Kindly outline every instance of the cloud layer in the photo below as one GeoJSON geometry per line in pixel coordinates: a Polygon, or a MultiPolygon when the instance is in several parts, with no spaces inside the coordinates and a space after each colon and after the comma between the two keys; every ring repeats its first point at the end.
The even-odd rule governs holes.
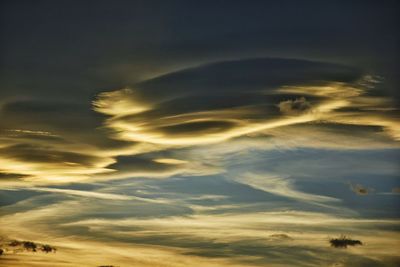
{"type": "Polygon", "coordinates": [[[1,110],[2,124],[0,171],[4,177],[14,177],[35,182],[55,182],[83,180],[95,177],[104,179],[140,176],[164,177],[179,173],[215,173],[219,169],[195,158],[175,158],[173,150],[214,143],[228,142],[234,138],[254,135],[272,137],[276,141],[284,135],[285,140],[299,140],[298,129],[302,131],[302,145],[314,147],[329,146],[328,142],[339,142],[332,140],[327,141],[310,138],[322,131],[324,138],[338,139],[342,135],[352,136],[361,143],[358,147],[373,146],[398,146],[399,130],[397,110],[388,98],[375,96],[374,88],[380,81],[353,68],[336,64],[302,60],[271,58],[255,58],[211,63],[166,74],[137,83],[133,87],[100,93],[93,102],[94,111],[103,114],[105,118],[87,110],[80,110],[68,103],[52,104],[31,99],[4,103],[1,110]],[[340,134],[324,132],[333,127],[341,130],[340,134]],[[376,137],[387,139],[380,143],[376,137]],[[358,134],[352,129],[360,129],[358,134]]]}

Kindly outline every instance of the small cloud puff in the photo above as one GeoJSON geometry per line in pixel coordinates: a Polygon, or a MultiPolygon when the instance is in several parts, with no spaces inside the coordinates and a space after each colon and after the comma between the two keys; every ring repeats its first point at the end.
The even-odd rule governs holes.
{"type": "Polygon", "coordinates": [[[299,97],[301,98],[297,98],[294,100],[288,100],[280,102],[278,105],[280,112],[286,114],[297,114],[306,111],[310,110],[311,106],[311,103],[307,101],[305,97],[299,97]]]}
{"type": "Polygon", "coordinates": [[[364,185],[359,184],[353,185],[351,182],[350,185],[350,189],[358,195],[367,195],[374,191],[374,189],[373,188],[369,188],[362,186],[364,185]]]}

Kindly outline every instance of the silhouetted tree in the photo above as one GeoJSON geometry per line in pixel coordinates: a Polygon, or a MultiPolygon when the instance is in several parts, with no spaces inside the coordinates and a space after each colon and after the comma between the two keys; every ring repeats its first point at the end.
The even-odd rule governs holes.
{"type": "Polygon", "coordinates": [[[47,244],[43,245],[42,245],[40,249],[42,249],[40,250],[46,253],[53,252],[57,251],[55,250],[57,249],[47,244]]]}
{"type": "Polygon", "coordinates": [[[13,240],[9,243],[10,244],[8,245],[13,247],[22,245],[22,242],[21,242],[17,240],[13,240]]]}
{"type": "Polygon", "coordinates": [[[338,238],[333,238],[329,240],[330,243],[332,247],[339,248],[347,248],[347,246],[351,246],[362,245],[362,243],[360,240],[356,240],[348,238],[344,235],[343,235],[338,238]]]}
{"type": "Polygon", "coordinates": [[[23,241],[23,245],[26,250],[36,252],[37,246],[34,242],[28,241],[23,241]]]}

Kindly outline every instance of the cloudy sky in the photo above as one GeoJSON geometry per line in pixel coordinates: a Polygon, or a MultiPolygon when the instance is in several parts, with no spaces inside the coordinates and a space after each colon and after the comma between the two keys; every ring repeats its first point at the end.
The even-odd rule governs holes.
{"type": "Polygon", "coordinates": [[[400,5],[397,1],[151,1],[45,1],[5,0],[0,3],[0,180],[0,266],[99,266],[104,265],[150,267],[219,266],[249,267],[272,266],[399,266],[400,226],[400,82],[398,77],[400,35],[398,30],[400,5]],[[31,241],[56,247],[57,253],[33,252],[11,246],[12,240],[31,241]],[[328,240],[342,235],[362,241],[363,245],[345,249],[331,247],[328,240]]]}

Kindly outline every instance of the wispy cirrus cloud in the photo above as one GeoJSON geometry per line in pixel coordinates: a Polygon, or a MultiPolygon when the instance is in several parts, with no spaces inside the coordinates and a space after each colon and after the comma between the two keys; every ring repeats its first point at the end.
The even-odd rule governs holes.
{"type": "Polygon", "coordinates": [[[293,185],[293,181],[288,178],[273,176],[267,174],[253,173],[245,173],[245,174],[235,179],[239,182],[244,183],[252,187],[274,194],[291,198],[302,201],[318,204],[323,203],[336,202],[341,200],[335,198],[326,196],[306,193],[300,191],[295,189],[293,185]]]}
{"type": "MultiPolygon", "coordinates": [[[[76,263],[76,257],[83,254],[89,255],[96,254],[95,250],[109,251],[108,257],[100,259],[96,257],[87,262],[100,264],[100,260],[106,260],[113,264],[126,264],[133,261],[142,266],[157,264],[163,266],[165,259],[162,255],[166,253],[171,256],[166,266],[171,265],[187,264],[188,256],[192,255],[192,262],[209,266],[264,266],[268,264],[275,266],[287,264],[302,266],[317,266],[328,263],[333,264],[340,262],[361,266],[365,263],[383,265],[390,260],[388,256],[394,254],[398,233],[392,230],[398,226],[398,220],[379,219],[343,218],[319,212],[289,211],[249,212],[215,214],[205,210],[197,214],[173,215],[165,218],[158,216],[132,216],[132,210],[125,209],[111,217],[95,218],[82,213],[82,209],[90,213],[107,206],[126,205],[126,201],[110,203],[108,198],[99,203],[93,202],[62,201],[58,203],[3,217],[1,224],[3,232],[43,242],[49,242],[58,248],[57,255],[52,261],[55,265],[59,259],[71,264],[76,263]],[[328,235],[342,233],[343,231],[357,237],[367,244],[375,244],[370,247],[368,245],[347,251],[337,251],[329,247],[328,235]],[[367,232],[378,227],[384,228],[371,237],[367,232]],[[377,248],[389,248],[384,255],[378,253],[377,248]],[[147,252],[156,253],[159,257],[153,258],[148,256],[147,252]],[[288,235],[292,238],[276,239],[278,235],[288,235]],[[81,235],[91,238],[91,240],[78,240],[81,235]],[[129,254],[133,246],[138,253],[129,254]],[[48,233],[45,237],[39,233],[44,230],[48,233]],[[52,222],[53,227],[47,228],[47,222],[52,222]],[[333,254],[337,257],[326,257],[333,254]]],[[[161,203],[149,203],[148,209],[153,209],[152,205],[161,205],[161,203]]],[[[28,256],[23,262],[29,262],[28,256]]]]}
{"type": "Polygon", "coordinates": [[[151,199],[129,195],[125,195],[109,193],[81,190],[66,189],[58,188],[35,187],[26,187],[24,188],[18,187],[18,189],[9,188],[5,188],[2,190],[11,190],[9,191],[22,190],[52,193],[63,194],[71,196],[77,196],[85,198],[95,198],[109,200],[135,200],[148,202],[152,202],[156,203],[159,202],[161,203],[165,201],[161,200],[151,199]]]}

